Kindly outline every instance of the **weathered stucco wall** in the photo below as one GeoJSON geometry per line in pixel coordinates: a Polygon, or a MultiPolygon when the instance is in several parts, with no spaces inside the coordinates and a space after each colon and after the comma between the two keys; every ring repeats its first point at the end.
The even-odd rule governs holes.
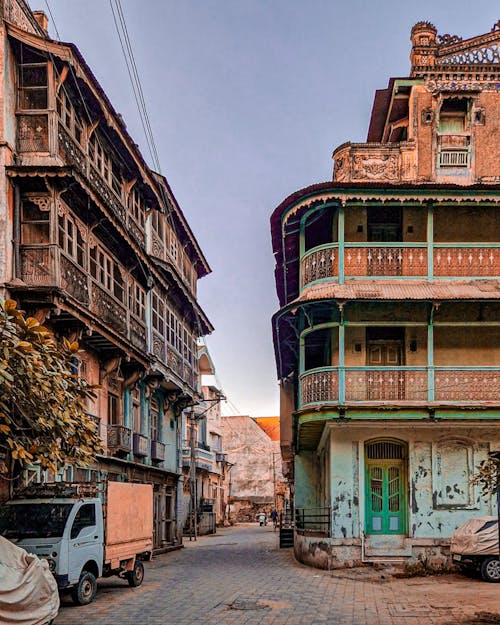
{"type": "Polygon", "coordinates": [[[250,416],[230,416],[221,418],[220,426],[224,442],[224,448],[228,455],[228,460],[235,465],[231,469],[231,496],[235,498],[265,502],[271,507],[274,501],[274,476],[277,481],[282,480],[279,447],[279,440],[273,441],[257,424],[250,416]],[[273,461],[275,466],[275,471],[273,474],[273,461]]]}
{"type": "MultiPolygon", "coordinates": [[[[332,515],[332,537],[310,534],[296,536],[295,553],[301,561],[322,568],[351,565],[368,556],[425,556],[439,559],[448,554],[448,545],[452,532],[470,518],[496,513],[496,503],[492,498],[482,496],[479,487],[471,485],[471,478],[490,449],[500,449],[500,440],[494,430],[485,424],[466,427],[435,425],[431,427],[418,425],[408,428],[393,426],[348,428],[344,425],[333,426],[324,444],[330,451],[330,495],[332,515]],[[408,443],[406,486],[408,521],[407,532],[403,535],[363,535],[365,528],[365,482],[364,445],[368,440],[389,437],[408,443]]],[[[297,507],[314,507],[322,505],[313,495],[318,489],[314,482],[320,475],[320,455],[307,451],[296,458],[297,488],[297,507]]]]}

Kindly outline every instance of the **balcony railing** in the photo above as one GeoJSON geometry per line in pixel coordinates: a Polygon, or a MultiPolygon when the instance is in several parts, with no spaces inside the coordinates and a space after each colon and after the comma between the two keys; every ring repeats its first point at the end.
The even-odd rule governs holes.
{"type": "Polygon", "coordinates": [[[130,429],[121,425],[115,425],[109,424],[107,427],[107,441],[110,454],[113,454],[117,452],[122,452],[127,453],[131,451],[132,447],[131,448],[132,433],[130,429]]]}
{"type": "Polygon", "coordinates": [[[438,163],[439,167],[468,167],[470,160],[470,152],[467,150],[440,150],[438,153],[438,163]]]}
{"type": "Polygon", "coordinates": [[[148,437],[134,431],[133,436],[133,451],[134,455],[144,457],[148,455],[148,444],[149,440],[148,437]]]}
{"type": "Polygon", "coordinates": [[[306,252],[301,259],[301,288],[316,281],[329,279],[373,277],[388,278],[400,277],[406,279],[421,279],[472,277],[496,277],[500,275],[500,246],[495,244],[461,243],[456,245],[445,243],[433,243],[431,248],[427,243],[345,243],[343,251],[339,250],[339,243],[333,243],[320,246],[306,252]],[[339,276],[339,254],[343,254],[342,276],[339,276]]]}
{"type": "Polygon", "coordinates": [[[395,183],[414,179],[415,175],[414,167],[409,166],[407,154],[414,150],[416,144],[409,142],[404,142],[395,144],[381,143],[358,144],[348,143],[339,146],[334,153],[334,182],[386,182],[395,183]]]}
{"type": "Polygon", "coordinates": [[[300,374],[300,408],[321,404],[368,403],[386,402],[422,405],[437,403],[452,404],[457,402],[472,403],[499,401],[498,390],[500,386],[500,367],[439,367],[324,367],[300,374]]]}
{"type": "Polygon", "coordinates": [[[161,461],[165,460],[165,444],[159,441],[155,440],[151,440],[151,459],[157,461],[161,461]]]}
{"type": "Polygon", "coordinates": [[[316,535],[328,537],[331,536],[331,516],[332,518],[331,508],[325,507],[318,508],[297,508],[295,511],[295,525],[297,533],[316,535]]]}
{"type": "Polygon", "coordinates": [[[78,302],[86,307],[113,330],[118,332],[129,339],[139,349],[146,350],[146,326],[144,322],[131,314],[123,303],[106,290],[98,283],[81,267],[69,257],[55,244],[44,246],[36,246],[22,245],[20,252],[20,277],[27,285],[35,287],[48,287],[59,288],[63,290],[78,302]]]}

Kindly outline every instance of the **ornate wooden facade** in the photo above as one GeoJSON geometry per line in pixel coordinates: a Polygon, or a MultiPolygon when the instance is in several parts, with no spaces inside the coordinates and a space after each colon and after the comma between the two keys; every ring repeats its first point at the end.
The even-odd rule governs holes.
{"type": "Polygon", "coordinates": [[[95,401],[89,402],[88,410],[96,422],[107,451],[96,467],[111,475],[155,482],[155,512],[170,521],[156,526],[155,547],[175,540],[173,520],[176,515],[175,491],[182,468],[178,459],[183,408],[200,401],[196,340],[213,329],[196,299],[196,281],[211,271],[166,179],[148,167],[131,136],[76,47],[48,39],[44,14],[33,15],[23,0],[3,2],[2,51],[4,111],[2,118],[2,231],[1,240],[3,290],[60,336],[76,337],[82,349],[78,373],[101,388],[95,401]]]}

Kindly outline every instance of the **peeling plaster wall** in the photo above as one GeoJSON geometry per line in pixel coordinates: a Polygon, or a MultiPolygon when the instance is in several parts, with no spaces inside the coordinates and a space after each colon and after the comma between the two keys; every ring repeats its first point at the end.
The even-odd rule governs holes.
{"type": "Polygon", "coordinates": [[[347,438],[343,440],[331,436],[330,445],[331,469],[331,492],[332,522],[332,535],[339,538],[345,538],[359,535],[358,526],[358,514],[357,509],[353,517],[353,510],[358,508],[359,503],[357,471],[358,461],[357,444],[347,438]]]}
{"type": "Polygon", "coordinates": [[[302,452],[295,456],[295,508],[314,508],[327,505],[320,500],[321,485],[320,478],[320,466],[319,459],[316,453],[312,452],[302,452]]]}
{"type": "MultiPolygon", "coordinates": [[[[330,537],[306,532],[297,532],[295,539],[295,556],[303,563],[326,569],[357,565],[364,558],[371,556],[423,557],[439,566],[449,563],[449,540],[453,531],[467,520],[479,516],[496,514],[496,502],[490,498],[481,496],[480,489],[470,484],[470,478],[490,449],[500,449],[500,439],[497,426],[484,424],[463,427],[435,424],[428,427],[417,425],[398,426],[387,423],[380,427],[364,427],[332,426],[326,444],[330,450],[332,533],[330,537]],[[364,443],[372,439],[388,437],[404,441],[408,446],[407,496],[408,500],[408,532],[406,536],[396,535],[362,536],[364,525],[364,443]]],[[[318,501],[319,465],[317,454],[303,451],[296,459],[297,492],[296,497],[297,507],[320,507],[328,505],[326,498],[318,501]]]]}
{"type": "MultiPolygon", "coordinates": [[[[489,449],[500,449],[500,437],[495,427],[486,425],[456,428],[436,425],[429,428],[377,428],[349,429],[332,428],[330,436],[331,464],[331,479],[332,535],[336,539],[360,536],[360,518],[364,526],[364,443],[370,439],[390,436],[408,443],[408,536],[416,538],[449,539],[453,531],[468,519],[477,516],[495,514],[496,504],[489,498],[481,497],[479,488],[471,485],[470,480],[481,460],[485,459],[489,449]]],[[[326,505],[322,502],[316,505],[326,505]]]]}

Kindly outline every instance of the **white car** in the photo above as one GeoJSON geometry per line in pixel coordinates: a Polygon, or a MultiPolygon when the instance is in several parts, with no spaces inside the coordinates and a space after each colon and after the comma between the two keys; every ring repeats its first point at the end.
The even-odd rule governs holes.
{"type": "Polygon", "coordinates": [[[43,625],[51,623],[58,613],[60,603],[57,584],[50,570],[46,560],[42,560],[0,536],[0,624],[5,625],[15,625],[21,622],[26,625],[43,625]]]}

